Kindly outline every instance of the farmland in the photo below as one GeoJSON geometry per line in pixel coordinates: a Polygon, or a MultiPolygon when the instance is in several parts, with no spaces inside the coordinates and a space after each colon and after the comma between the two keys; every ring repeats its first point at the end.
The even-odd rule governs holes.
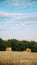
{"type": "Polygon", "coordinates": [[[12,51],[0,51],[0,65],[37,65],[37,53],[29,52],[24,52],[26,51],[20,52],[14,51],[16,52],[12,51]]]}

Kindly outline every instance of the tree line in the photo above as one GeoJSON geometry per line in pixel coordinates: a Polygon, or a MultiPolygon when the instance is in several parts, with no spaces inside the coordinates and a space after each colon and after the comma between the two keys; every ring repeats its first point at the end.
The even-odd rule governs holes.
{"type": "Polygon", "coordinates": [[[25,51],[27,49],[25,48],[30,48],[32,52],[37,52],[37,42],[33,41],[27,41],[23,40],[21,41],[14,39],[4,40],[0,38],[0,51],[5,51],[7,47],[13,48],[12,49],[12,51],[25,51]]]}

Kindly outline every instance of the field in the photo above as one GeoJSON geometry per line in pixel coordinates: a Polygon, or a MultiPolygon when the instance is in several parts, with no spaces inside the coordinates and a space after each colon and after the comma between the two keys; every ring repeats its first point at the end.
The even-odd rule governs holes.
{"type": "Polygon", "coordinates": [[[7,51],[0,51],[0,65],[37,65],[37,53],[28,52],[22,51],[24,52],[19,52],[7,51]]]}

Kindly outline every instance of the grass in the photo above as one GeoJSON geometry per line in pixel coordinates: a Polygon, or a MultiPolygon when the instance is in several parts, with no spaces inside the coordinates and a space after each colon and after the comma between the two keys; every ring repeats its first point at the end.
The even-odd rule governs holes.
{"type": "Polygon", "coordinates": [[[0,51],[0,65],[37,65],[37,53],[28,52],[24,52],[23,50],[23,52],[19,52],[7,51],[0,51]]]}

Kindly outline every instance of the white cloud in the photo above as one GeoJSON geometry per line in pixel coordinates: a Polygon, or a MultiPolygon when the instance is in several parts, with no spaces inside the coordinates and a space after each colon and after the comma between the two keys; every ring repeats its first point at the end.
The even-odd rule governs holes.
{"type": "Polygon", "coordinates": [[[0,5],[7,5],[10,6],[8,5],[13,6],[19,6],[21,4],[17,1],[19,0],[8,0],[0,2],[0,5]]]}
{"type": "Polygon", "coordinates": [[[20,13],[14,13],[2,12],[0,10],[0,16],[1,16],[5,17],[3,16],[8,17],[13,17],[24,18],[35,17],[37,17],[37,12],[28,14],[20,13]]]}
{"type": "MultiPolygon", "coordinates": [[[[3,21],[4,22],[0,22],[0,29],[3,29],[1,30],[6,29],[4,30],[9,29],[15,29],[15,27],[26,25],[33,24],[37,24],[37,21],[22,21],[22,23],[20,19],[20,22],[14,21],[12,20],[14,19],[7,20],[9,19],[5,20],[5,22],[3,21]],[[13,22],[12,23],[12,21],[13,21],[13,22]]],[[[17,17],[18,21],[20,17],[21,19],[24,18],[37,17],[37,12],[29,14],[19,13],[12,13],[4,12],[0,11],[0,17],[3,17],[1,16],[6,17],[10,17],[8,18],[12,17],[10,18],[14,17],[15,20],[17,17]]]]}
{"type": "Polygon", "coordinates": [[[16,15],[16,13],[10,13],[4,12],[0,12],[0,16],[11,17],[16,15]]]}
{"type": "Polygon", "coordinates": [[[21,27],[21,26],[33,24],[37,24],[37,21],[25,21],[25,22],[13,23],[12,22],[10,23],[11,22],[0,24],[0,30],[12,30],[18,28],[16,27],[21,27]]]}
{"type": "Polygon", "coordinates": [[[13,6],[20,6],[20,3],[18,1],[14,1],[13,4],[13,6]]]}
{"type": "Polygon", "coordinates": [[[34,5],[37,5],[37,1],[35,1],[31,3],[34,5]]]}
{"type": "Polygon", "coordinates": [[[7,0],[0,2],[0,6],[1,5],[5,4],[3,5],[13,6],[19,6],[21,5],[26,6],[24,5],[28,6],[25,4],[32,5],[37,5],[37,1],[33,1],[23,0],[7,0]]]}

